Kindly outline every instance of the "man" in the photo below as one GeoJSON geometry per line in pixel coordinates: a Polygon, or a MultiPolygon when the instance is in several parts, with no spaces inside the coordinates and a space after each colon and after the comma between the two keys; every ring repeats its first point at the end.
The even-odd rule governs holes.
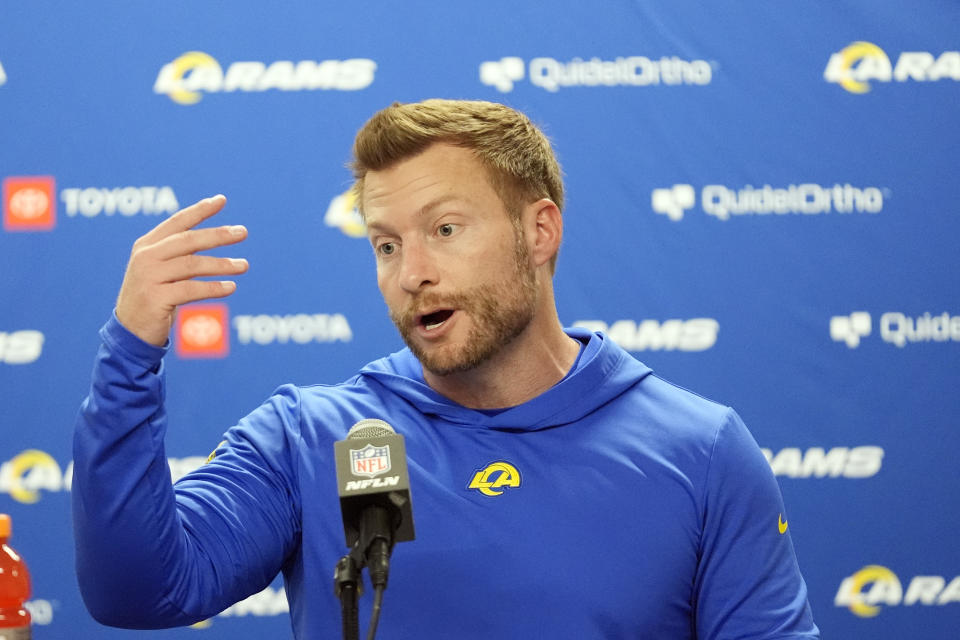
{"type": "Polygon", "coordinates": [[[481,102],[431,101],[383,109],[362,128],[354,145],[356,190],[375,255],[379,288],[408,349],[369,364],[351,379],[333,386],[285,387],[229,431],[210,462],[171,487],[165,468],[162,355],[178,304],[232,293],[233,283],[194,281],[197,276],[229,276],[246,271],[246,261],[197,256],[196,252],[238,242],[247,235],[243,227],[194,228],[225,206],[221,196],[199,202],[166,220],[136,242],[113,317],[104,328],[92,389],[77,424],[73,489],[78,574],[86,603],[99,621],[123,627],[181,626],[208,617],[284,575],[296,638],[335,637],[340,623],[330,581],[332,569],[344,551],[332,445],[362,418],[384,418],[405,435],[417,537],[394,552],[389,594],[380,625],[381,638],[818,638],[784,518],[782,499],[766,460],[734,412],[662,381],[601,334],[561,328],[551,280],[562,235],[560,171],[546,138],[526,117],[504,106],[481,102]]]}

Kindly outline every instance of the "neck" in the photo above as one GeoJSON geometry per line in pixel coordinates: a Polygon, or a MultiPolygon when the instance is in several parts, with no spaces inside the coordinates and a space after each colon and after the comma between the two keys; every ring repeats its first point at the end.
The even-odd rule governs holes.
{"type": "Polygon", "coordinates": [[[561,380],[571,368],[579,352],[580,343],[565,334],[551,300],[548,312],[538,314],[526,329],[489,360],[471,370],[440,376],[424,369],[424,378],[428,385],[439,393],[465,407],[477,409],[493,409],[517,406],[541,394],[561,380]]]}

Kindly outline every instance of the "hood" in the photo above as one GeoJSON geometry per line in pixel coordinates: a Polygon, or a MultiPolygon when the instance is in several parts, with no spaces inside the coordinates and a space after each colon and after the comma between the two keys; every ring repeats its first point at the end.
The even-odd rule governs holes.
{"type": "Polygon", "coordinates": [[[437,393],[424,382],[421,365],[409,349],[404,349],[367,365],[360,371],[360,375],[377,383],[414,405],[419,411],[463,426],[510,431],[532,431],[558,426],[577,421],[623,393],[651,373],[651,369],[636,360],[602,333],[592,333],[582,328],[566,328],[565,333],[586,344],[581,360],[575,371],[547,391],[523,404],[499,412],[494,415],[462,406],[437,393]]]}

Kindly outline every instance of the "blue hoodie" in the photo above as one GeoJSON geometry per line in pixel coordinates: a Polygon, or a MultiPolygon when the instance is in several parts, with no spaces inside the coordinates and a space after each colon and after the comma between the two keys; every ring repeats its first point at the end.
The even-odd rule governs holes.
{"type": "Polygon", "coordinates": [[[339,637],[340,609],[330,586],[335,562],[346,553],[332,447],[361,418],[380,418],[390,423],[406,440],[416,540],[396,545],[378,635],[381,640],[408,638],[655,638],[659,639],[818,638],[790,538],[780,491],[765,458],[735,412],[663,381],[604,336],[570,328],[567,333],[584,344],[578,363],[560,383],[524,404],[498,412],[467,409],[434,392],[424,381],[419,361],[406,349],[374,362],[342,384],[282,388],[229,431],[208,463],[171,486],[163,444],[165,430],[163,349],[147,345],[125,330],[114,317],[104,327],[90,394],[81,408],[75,432],[73,498],[79,582],[87,607],[102,623],[136,629],[186,625],[209,617],[266,586],[283,571],[295,638],[339,637]]]}

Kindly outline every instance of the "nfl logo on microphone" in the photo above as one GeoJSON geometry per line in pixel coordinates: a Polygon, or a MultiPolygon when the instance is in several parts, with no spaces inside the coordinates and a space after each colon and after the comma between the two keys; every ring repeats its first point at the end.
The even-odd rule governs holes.
{"type": "Polygon", "coordinates": [[[389,445],[377,446],[369,444],[359,450],[350,449],[350,454],[352,473],[357,476],[364,476],[372,478],[376,476],[387,472],[391,469],[390,452],[389,445]]]}

